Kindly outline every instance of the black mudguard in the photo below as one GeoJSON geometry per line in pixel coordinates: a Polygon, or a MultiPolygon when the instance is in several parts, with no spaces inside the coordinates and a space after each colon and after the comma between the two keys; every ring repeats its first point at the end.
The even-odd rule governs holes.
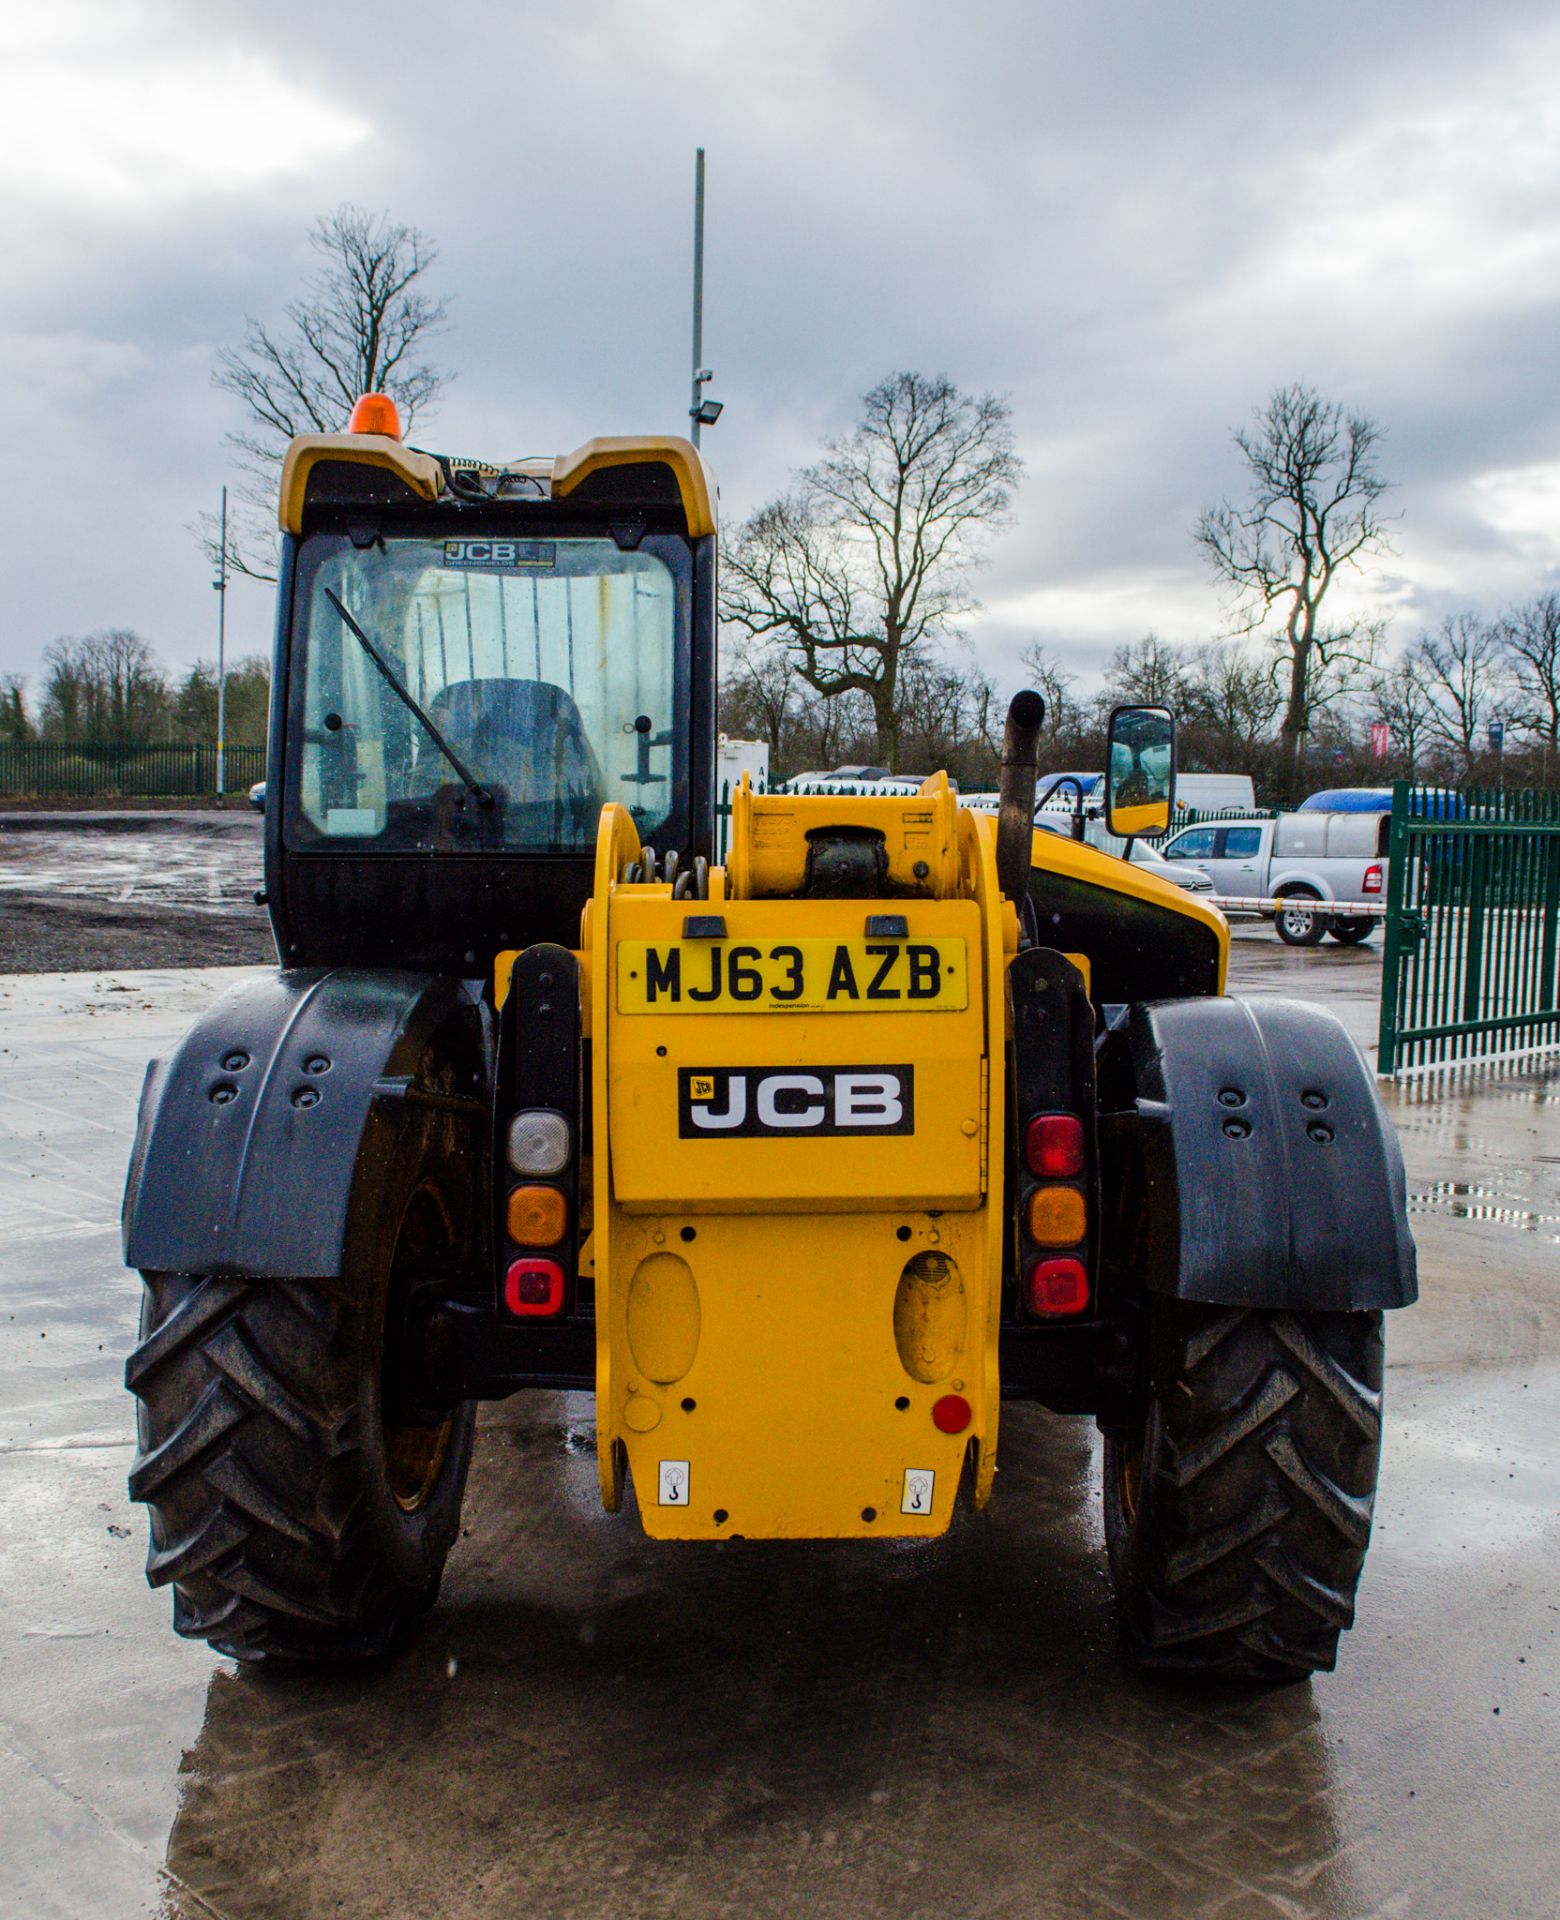
{"type": "Polygon", "coordinates": [[[1191,1301],[1272,1309],[1352,1311],[1402,1307],[1417,1298],[1416,1255],[1407,1220],[1405,1179],[1400,1147],[1361,1054],[1337,1018],[1306,1002],[1218,997],[1141,1003],[1130,1007],[1124,1029],[1109,1036],[1102,1061],[1102,1106],[1130,1098],[1109,1127],[1121,1201],[1113,1263],[1153,1291],[1191,1301]]]}
{"type": "MultiPolygon", "coordinates": [[[[143,1089],[122,1214],[124,1261],[141,1270],[268,1277],[327,1276],[353,1271],[360,1252],[352,1237],[373,1219],[411,1109],[432,1108],[469,1132],[472,1156],[484,1154],[491,1107],[489,1015],[470,989],[449,977],[405,971],[290,970],[230,989],[203,1016],[169,1059],[150,1063],[143,1089]]],[[[484,1182],[471,1181],[474,1211],[484,1182]]]]}

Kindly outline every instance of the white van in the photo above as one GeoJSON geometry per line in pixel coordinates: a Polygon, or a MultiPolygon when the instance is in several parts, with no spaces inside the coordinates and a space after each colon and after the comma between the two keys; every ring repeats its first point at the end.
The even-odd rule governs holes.
{"type": "Polygon", "coordinates": [[[720,733],[717,743],[716,782],[717,795],[723,788],[734,791],[745,771],[755,789],[767,789],[769,772],[769,747],[766,741],[739,738],[720,733]]]}
{"type": "Polygon", "coordinates": [[[1236,810],[1255,812],[1256,802],[1253,781],[1249,775],[1218,773],[1177,773],[1175,784],[1176,810],[1186,809],[1206,813],[1236,810]]]}
{"type": "MultiPolygon", "coordinates": [[[[1175,783],[1176,812],[1208,813],[1229,811],[1254,812],[1256,808],[1254,785],[1250,775],[1218,773],[1177,773],[1175,783]]],[[[1102,774],[1072,772],[1042,775],[1037,787],[1037,806],[1047,812],[1073,812],[1078,804],[1078,790],[1081,786],[1085,814],[1100,811],[1104,797],[1102,774]]]]}

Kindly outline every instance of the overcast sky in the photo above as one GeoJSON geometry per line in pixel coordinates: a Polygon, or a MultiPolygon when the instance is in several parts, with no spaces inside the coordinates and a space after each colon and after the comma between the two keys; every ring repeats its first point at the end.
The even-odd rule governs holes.
{"type": "MultiPolygon", "coordinates": [[[[1495,0],[1315,0],[1304,8],[1214,3],[894,0],[618,0],[618,4],[279,0],[13,0],[0,14],[0,217],[5,254],[0,458],[10,522],[0,669],[33,673],[50,638],[132,625],[175,667],[214,652],[215,597],[189,525],[232,473],[222,434],[239,423],[209,369],[250,315],[275,318],[307,270],[309,223],[345,200],[423,227],[442,250],[429,286],[453,302],[442,357],[459,376],[416,439],[487,458],[567,448],[595,434],[686,429],[692,149],[709,151],[706,354],[727,414],[707,439],[728,519],[752,509],[852,418],[858,395],[889,370],[911,367],[1009,397],[1028,470],[1013,526],[994,546],[970,640],[1004,684],[1024,641],[1041,638],[1088,681],[1114,645],[1149,630],[1191,642],[1220,631],[1222,604],[1189,539],[1198,507],[1240,487],[1229,433],[1276,384],[1304,379],[1383,427],[1398,549],[1355,589],[1405,639],[1453,607],[1493,608],[1557,584],[1560,562],[1560,9],[1495,0]]],[[[228,599],[235,650],[269,648],[270,590],[237,582],[228,599]]]]}

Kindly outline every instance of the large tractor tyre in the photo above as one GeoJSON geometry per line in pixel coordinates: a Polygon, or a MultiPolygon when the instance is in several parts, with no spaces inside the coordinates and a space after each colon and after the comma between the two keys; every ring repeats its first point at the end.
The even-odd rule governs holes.
{"type": "Polygon", "coordinates": [[[1289,1682],[1335,1665],[1338,1635],[1352,1623],[1356,1590],[1369,1538],[1379,1458],[1383,1345],[1380,1312],[1293,1312],[1211,1307],[1155,1298],[1151,1311],[1151,1386],[1146,1418],[1138,1432],[1107,1436],[1104,1469],[1106,1535],[1111,1571],[1127,1642],[1140,1665],[1153,1670],[1246,1681],[1289,1682]]]}
{"type": "Polygon", "coordinates": [[[1321,942],[1327,930],[1328,920],[1314,908],[1320,901],[1320,896],[1310,890],[1297,890],[1283,896],[1275,915],[1275,927],[1281,942],[1294,947],[1313,947],[1321,942]]]}
{"type": "Polygon", "coordinates": [[[1336,916],[1329,922],[1328,932],[1333,939],[1342,945],[1361,945],[1368,941],[1376,925],[1374,917],[1367,915],[1353,916],[1336,916]]]}
{"type": "Polygon", "coordinates": [[[432,1606],[458,1525],[476,1415],[470,1402],[444,1415],[396,1405],[394,1368],[386,1365],[386,1325],[395,1325],[408,1286],[448,1258],[454,1238],[450,1210],[435,1180],[424,1178],[402,1202],[385,1271],[363,1284],[340,1279],[257,1279],[146,1273],[140,1342],[127,1363],[127,1383],[138,1397],[138,1450],[129,1490],[152,1509],[148,1580],[173,1587],[175,1629],[237,1659],[356,1660],[393,1652],[432,1606]]]}

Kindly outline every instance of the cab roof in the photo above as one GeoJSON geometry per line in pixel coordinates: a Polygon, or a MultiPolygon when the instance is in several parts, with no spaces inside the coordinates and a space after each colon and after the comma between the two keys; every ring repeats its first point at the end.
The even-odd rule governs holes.
{"type": "Polygon", "coordinates": [[[487,499],[501,503],[571,499],[580,506],[678,512],[691,538],[714,534],[716,486],[699,453],[686,438],[647,436],[600,437],[557,457],[526,458],[499,465],[412,449],[388,434],[345,432],[294,437],[284,456],[277,517],[284,532],[302,533],[308,509],[453,504],[487,499]]]}

